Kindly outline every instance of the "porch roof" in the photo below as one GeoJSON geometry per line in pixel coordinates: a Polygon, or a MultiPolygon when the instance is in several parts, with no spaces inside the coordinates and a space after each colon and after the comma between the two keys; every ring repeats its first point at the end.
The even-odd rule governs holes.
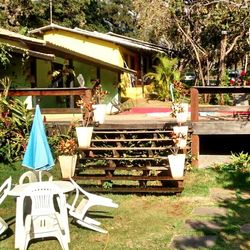
{"type": "Polygon", "coordinates": [[[46,41],[46,47],[51,51],[53,51],[53,53],[61,55],[67,58],[73,57],[78,59],[79,60],[83,60],[96,65],[99,65],[105,68],[118,72],[126,72],[131,73],[136,75],[136,71],[135,71],[131,69],[122,67],[103,61],[93,57],[88,56],[84,54],[78,52],[72,49],[66,48],[62,46],[57,45],[53,43],[46,41]]]}
{"type": "Polygon", "coordinates": [[[14,32],[1,28],[0,29],[0,37],[5,38],[10,40],[23,42],[29,44],[44,45],[47,43],[44,40],[31,37],[30,37],[14,32]]]}
{"type": "Polygon", "coordinates": [[[56,56],[50,53],[43,53],[42,50],[46,43],[46,42],[40,39],[33,38],[22,35],[5,29],[0,28],[0,35],[1,43],[10,48],[12,52],[24,54],[22,53],[28,53],[30,56],[46,60],[54,60],[55,57],[56,56]],[[13,43],[12,45],[10,41],[14,42],[13,43]],[[36,47],[36,49],[33,48],[36,47]]]}
{"type": "Polygon", "coordinates": [[[73,29],[65,27],[55,24],[51,24],[35,29],[29,32],[31,34],[42,35],[44,32],[52,30],[60,30],[67,31],[73,33],[98,39],[117,44],[122,45],[122,46],[145,51],[149,51],[159,53],[163,53],[176,52],[166,47],[136,39],[131,38],[113,33],[102,33],[94,31],[89,31],[78,28],[73,29]]]}
{"type": "Polygon", "coordinates": [[[32,50],[28,49],[26,49],[19,47],[7,44],[5,45],[10,48],[11,48],[11,51],[18,53],[23,54],[27,52],[28,52],[29,55],[33,57],[45,60],[53,61],[55,59],[55,55],[53,54],[48,54],[32,50]]]}

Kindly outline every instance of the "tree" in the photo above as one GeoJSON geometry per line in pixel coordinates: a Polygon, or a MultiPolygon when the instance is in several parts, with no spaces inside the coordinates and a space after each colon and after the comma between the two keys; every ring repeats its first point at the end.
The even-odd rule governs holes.
{"type": "Polygon", "coordinates": [[[156,93],[156,94],[159,99],[163,101],[171,99],[173,100],[174,99],[170,91],[171,85],[172,83],[180,81],[180,72],[176,69],[177,67],[177,59],[170,59],[167,57],[162,55],[158,55],[156,58],[156,65],[152,67],[154,68],[154,72],[150,72],[145,75],[145,77],[151,79],[154,85],[152,92],[156,93]]]}
{"type": "Polygon", "coordinates": [[[220,83],[224,74],[225,64],[231,65],[229,54],[232,53],[242,55],[241,48],[246,47],[246,35],[250,25],[249,0],[240,1],[219,0],[209,1],[207,0],[193,1],[188,4],[181,0],[171,0],[167,1],[161,0],[134,0],[135,8],[137,10],[139,18],[138,23],[141,36],[145,39],[149,39],[148,34],[150,34],[150,39],[154,39],[155,42],[160,41],[165,44],[180,51],[182,55],[183,61],[195,62],[194,67],[198,67],[199,77],[203,85],[205,85],[205,81],[204,77],[213,66],[219,65],[217,72],[219,77],[220,83]],[[147,8],[142,8],[143,4],[152,7],[151,13],[147,8]],[[227,31],[226,41],[222,31],[227,31]]]}
{"type": "Polygon", "coordinates": [[[85,14],[86,14],[86,28],[91,30],[106,31],[104,32],[110,31],[119,34],[126,35],[130,35],[134,36],[135,32],[136,22],[136,14],[133,8],[132,1],[130,0],[125,1],[121,0],[114,0],[110,1],[110,0],[103,1],[95,0],[91,0],[87,7],[85,14]]]}

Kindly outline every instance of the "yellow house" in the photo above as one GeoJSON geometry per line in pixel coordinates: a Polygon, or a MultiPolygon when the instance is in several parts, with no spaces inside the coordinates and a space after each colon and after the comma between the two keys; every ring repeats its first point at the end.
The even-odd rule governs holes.
{"type": "MultiPolygon", "coordinates": [[[[111,33],[104,34],[97,32],[92,32],[76,28],[72,29],[63,27],[55,24],[51,24],[31,31],[30,33],[43,39],[32,38],[2,29],[0,31],[0,44],[6,44],[14,56],[11,59],[11,65],[2,70],[0,75],[10,75],[13,82],[13,87],[32,87],[45,88],[52,87],[51,73],[56,72],[64,72],[65,68],[70,68],[74,69],[75,77],[72,85],[76,87],[83,83],[87,87],[92,87],[91,79],[99,79],[104,89],[110,93],[105,103],[111,103],[112,100],[118,100],[119,96],[119,89],[121,85],[126,87],[127,96],[134,98],[142,96],[144,88],[143,75],[151,69],[153,56],[157,53],[166,53],[171,56],[174,52],[164,47],[134,39],[111,33]]],[[[60,107],[68,107],[68,103],[65,103],[65,99],[53,97],[42,97],[40,98],[33,98],[33,105],[39,101],[41,108],[60,107]]],[[[65,77],[58,82],[58,87],[65,87],[65,77]]],[[[74,101],[70,103],[70,107],[74,107],[74,101]]]]}
{"type": "MultiPolygon", "coordinates": [[[[63,70],[66,65],[75,68],[75,72],[77,75],[82,74],[84,78],[86,86],[91,86],[91,79],[100,78],[104,87],[104,88],[110,92],[109,98],[106,102],[110,102],[113,98],[117,98],[117,87],[116,87],[120,80],[120,76],[122,72],[136,73],[132,70],[128,69],[106,62],[94,57],[86,55],[80,51],[70,49],[50,43],[45,40],[24,36],[17,33],[2,29],[0,29],[0,46],[4,46],[9,56],[10,61],[10,65],[5,65],[0,72],[0,78],[7,76],[12,80],[12,87],[16,88],[23,87],[46,88],[51,87],[51,72],[57,70],[63,70]]],[[[68,107],[65,102],[65,98],[53,97],[41,97],[37,98],[33,98],[33,105],[38,102],[42,108],[61,107],[68,107]]],[[[62,85],[56,87],[65,87],[65,79],[62,79],[58,82],[62,85]]],[[[72,82],[74,86],[80,86],[76,79],[72,82]]],[[[76,102],[72,101],[70,107],[74,107],[76,102]]]]}
{"type": "Polygon", "coordinates": [[[80,64],[76,63],[73,65],[77,73],[81,73],[88,84],[91,78],[97,78],[101,79],[102,84],[109,92],[115,85],[115,81],[119,82],[123,80],[123,84],[125,84],[127,89],[127,95],[130,97],[142,96],[143,92],[143,75],[151,69],[153,56],[157,53],[165,53],[171,56],[175,52],[164,47],[158,46],[154,44],[123,36],[108,32],[107,34],[88,31],[77,28],[72,29],[60,26],[52,23],[52,24],[31,31],[30,33],[38,36],[42,36],[48,48],[60,50],[66,50],[72,53],[78,53],[87,57],[95,59],[102,62],[102,67],[106,62],[109,66],[112,65],[118,67],[128,74],[122,77],[118,75],[119,79],[114,79],[114,76],[106,70],[97,67],[95,70],[88,65],[83,63],[80,64]]]}

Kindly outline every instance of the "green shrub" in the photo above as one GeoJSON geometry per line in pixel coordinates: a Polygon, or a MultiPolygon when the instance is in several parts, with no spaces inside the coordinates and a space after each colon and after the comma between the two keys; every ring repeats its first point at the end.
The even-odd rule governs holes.
{"type": "Polygon", "coordinates": [[[17,99],[12,99],[8,97],[8,90],[11,83],[9,79],[5,78],[1,80],[0,79],[0,83],[4,89],[4,91],[0,97],[0,151],[0,162],[8,163],[20,160],[23,156],[24,152],[26,148],[28,138],[32,123],[32,111],[26,109],[26,105],[21,100],[17,99]]]}
{"type": "Polygon", "coordinates": [[[242,188],[244,189],[249,188],[250,180],[250,155],[247,153],[242,152],[237,154],[232,154],[231,158],[231,162],[219,165],[216,166],[216,170],[217,170],[219,174],[217,180],[218,178],[219,183],[222,183],[224,187],[235,188],[242,188]]]}

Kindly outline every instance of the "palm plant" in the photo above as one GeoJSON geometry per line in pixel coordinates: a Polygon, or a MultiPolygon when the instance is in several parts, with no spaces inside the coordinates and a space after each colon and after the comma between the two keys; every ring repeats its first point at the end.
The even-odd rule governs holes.
{"type": "Polygon", "coordinates": [[[152,90],[157,96],[157,98],[163,101],[169,100],[174,98],[173,94],[170,93],[171,85],[175,82],[179,82],[180,80],[180,73],[176,68],[177,63],[177,59],[171,59],[165,56],[161,55],[157,55],[156,57],[157,61],[157,65],[153,66],[154,70],[154,72],[150,72],[145,75],[145,78],[147,78],[151,79],[154,85],[152,90]]]}

